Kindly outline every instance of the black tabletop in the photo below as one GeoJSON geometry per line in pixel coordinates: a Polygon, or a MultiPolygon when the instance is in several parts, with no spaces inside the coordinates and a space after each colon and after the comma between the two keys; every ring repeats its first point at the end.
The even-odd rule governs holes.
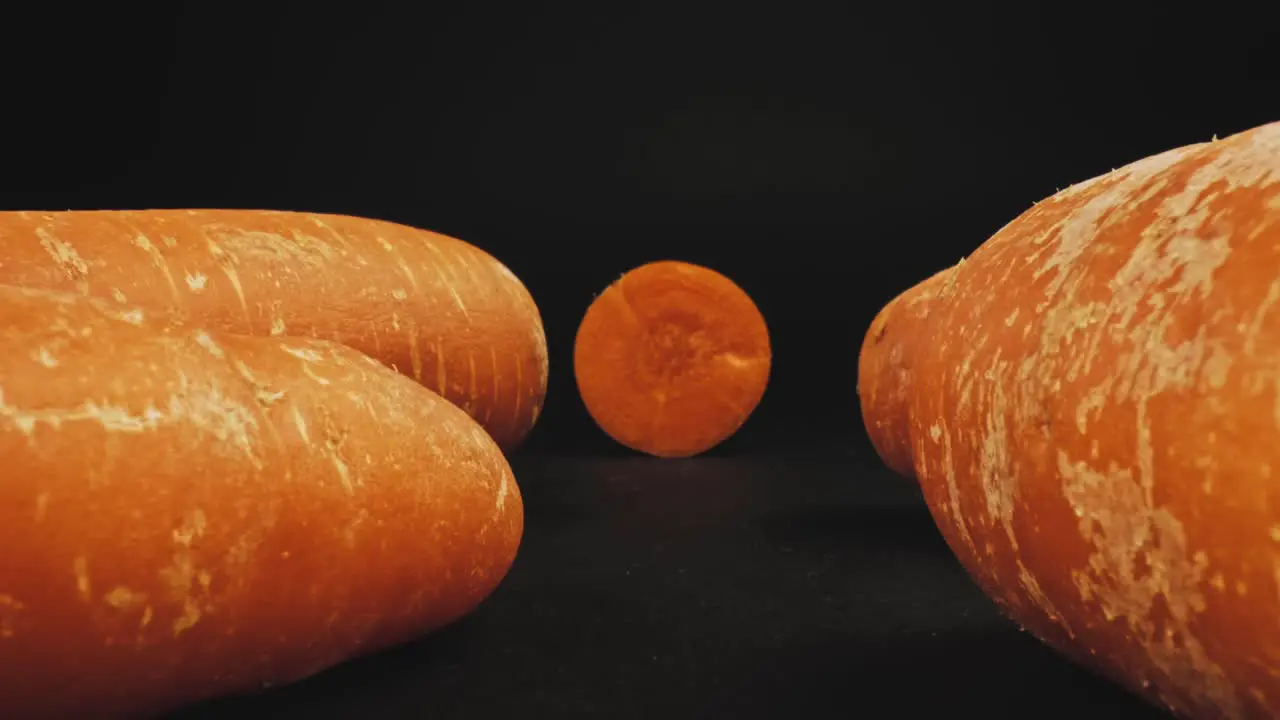
{"type": "Polygon", "coordinates": [[[940,711],[1004,718],[1165,718],[1117,688],[1060,658],[998,614],[949,553],[914,486],[884,470],[875,459],[855,456],[827,461],[714,457],[675,461],[632,457],[577,459],[517,457],[513,462],[526,501],[526,535],[516,564],[498,591],[470,617],[419,642],[350,662],[306,681],[257,695],[207,703],[172,716],[186,720],[256,714],[313,718],[557,718],[786,717],[929,717],[940,711]]]}

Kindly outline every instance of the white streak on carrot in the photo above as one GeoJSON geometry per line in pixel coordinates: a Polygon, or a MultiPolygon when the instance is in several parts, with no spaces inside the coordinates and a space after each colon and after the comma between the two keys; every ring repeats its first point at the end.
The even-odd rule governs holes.
{"type": "Polygon", "coordinates": [[[437,340],[434,345],[434,349],[437,360],[437,388],[439,393],[444,394],[446,390],[446,377],[445,358],[443,353],[441,340],[437,340]]]}
{"type": "MultiPolygon", "coordinates": [[[[283,399],[286,394],[284,390],[278,391],[273,389],[257,378],[243,361],[237,359],[232,362],[232,366],[253,390],[255,398],[261,407],[268,407],[283,399]]],[[[274,424],[268,423],[264,425],[275,441],[279,439],[274,424]]]]}
{"type": "Polygon", "coordinates": [[[1280,279],[1272,281],[1262,302],[1255,311],[1244,333],[1245,339],[1243,349],[1244,353],[1249,356],[1255,355],[1257,338],[1260,332],[1262,322],[1264,317],[1280,299],[1280,279]]]}
{"type": "Polygon", "coordinates": [[[225,354],[219,345],[204,331],[198,331],[195,335],[195,342],[215,357],[221,359],[225,358],[225,354]]]}
{"type": "Polygon", "coordinates": [[[409,281],[415,292],[418,290],[418,281],[410,265],[396,252],[399,267],[409,281]]]}
{"type": "Polygon", "coordinates": [[[466,319],[470,319],[469,311],[457,290],[456,285],[459,278],[455,265],[440,249],[435,242],[426,242],[425,246],[441,261],[434,267],[441,282],[451,295],[456,305],[466,319]],[[446,267],[449,271],[448,276],[445,271],[446,267]]]}
{"type": "Polygon", "coordinates": [[[91,581],[89,574],[87,557],[80,555],[75,558],[73,562],[73,575],[78,595],[84,601],[88,601],[92,592],[91,581]]]}
{"type": "Polygon", "coordinates": [[[310,446],[312,443],[309,433],[309,429],[305,419],[298,408],[295,404],[291,409],[292,418],[295,426],[304,443],[310,446]]]}
{"type": "Polygon", "coordinates": [[[469,349],[468,354],[469,382],[469,396],[466,409],[468,414],[472,414],[477,394],[476,371],[474,352],[469,349]]]}
{"type": "Polygon", "coordinates": [[[302,368],[303,373],[317,383],[321,385],[330,385],[330,380],[317,374],[308,363],[303,363],[302,368]]]}
{"type": "Polygon", "coordinates": [[[103,596],[102,599],[105,604],[117,610],[126,610],[145,603],[146,599],[146,595],[135,591],[123,586],[117,586],[103,596]]]}
{"type": "Polygon", "coordinates": [[[331,442],[327,449],[327,454],[338,475],[339,480],[345,491],[348,495],[354,495],[354,488],[351,477],[350,468],[338,453],[336,448],[331,442]]]}
{"type": "Polygon", "coordinates": [[[446,285],[457,306],[465,318],[470,319],[469,312],[455,286],[451,283],[445,280],[446,285]]]}
{"type": "Polygon", "coordinates": [[[486,404],[481,422],[487,426],[492,414],[492,407],[496,404],[500,394],[498,363],[496,347],[489,345],[492,371],[491,373],[492,383],[492,391],[491,402],[486,404]]]}
{"type": "Polygon", "coordinates": [[[59,366],[59,361],[47,347],[42,346],[32,353],[32,359],[41,365],[47,368],[53,368],[59,366]]]}
{"type": "Polygon", "coordinates": [[[395,246],[384,238],[379,236],[376,240],[386,252],[394,256],[399,270],[403,273],[416,293],[419,289],[419,285],[415,274],[412,268],[398,251],[395,246]]]}
{"type": "Polygon", "coordinates": [[[133,325],[141,325],[145,320],[145,316],[143,312],[140,308],[133,308],[127,311],[119,313],[106,313],[110,316],[133,325]]]}
{"type": "Polygon", "coordinates": [[[88,264],[70,244],[63,241],[43,228],[36,228],[35,233],[40,243],[52,258],[57,266],[72,280],[77,284],[77,288],[82,292],[87,292],[86,282],[89,271],[88,264]]]}
{"type": "Polygon", "coordinates": [[[207,240],[207,246],[211,255],[217,263],[232,285],[246,318],[252,323],[251,316],[238,273],[234,265],[234,261],[222,247],[212,240],[207,240]]]}
{"type": "Polygon", "coordinates": [[[422,377],[423,363],[419,348],[418,337],[418,331],[415,323],[410,318],[408,333],[410,356],[413,376],[415,380],[421,381],[422,377]]]}
{"type": "MultiPolygon", "coordinates": [[[[455,264],[455,268],[459,267],[465,270],[468,278],[475,288],[491,291],[494,283],[483,282],[480,277],[476,274],[476,270],[467,253],[459,245],[452,245],[455,264]]],[[[484,263],[488,265],[492,263],[484,263]]]]}
{"type": "Polygon", "coordinates": [[[283,351],[305,362],[320,362],[324,359],[320,354],[313,349],[287,346],[282,346],[283,351]]]}
{"type": "Polygon", "coordinates": [[[497,512],[501,512],[505,507],[505,501],[509,491],[507,475],[504,473],[501,478],[500,484],[497,491],[495,504],[497,512]]]}
{"type": "Polygon", "coordinates": [[[148,255],[152,263],[163,275],[175,302],[181,304],[178,288],[168,264],[167,259],[145,234],[137,233],[133,239],[132,243],[148,255]]]}
{"type": "Polygon", "coordinates": [[[301,360],[301,369],[304,375],[321,385],[330,385],[330,380],[317,374],[311,366],[311,362],[320,362],[324,359],[319,353],[312,349],[286,346],[282,346],[283,351],[301,360]]]}
{"type": "Polygon", "coordinates": [[[515,385],[517,389],[512,413],[513,417],[513,424],[517,426],[520,424],[521,414],[522,410],[521,406],[522,394],[519,390],[522,386],[523,382],[522,375],[522,363],[518,357],[515,364],[516,376],[515,385]]]}
{"type": "Polygon", "coordinates": [[[260,461],[254,451],[255,437],[258,430],[256,415],[247,408],[224,395],[217,386],[190,387],[185,386],[172,394],[166,403],[149,403],[142,411],[134,412],[126,407],[88,400],[75,407],[45,407],[29,410],[6,403],[4,391],[0,387],[0,420],[8,420],[33,443],[37,426],[46,426],[56,432],[65,424],[83,422],[98,423],[108,433],[134,433],[153,432],[161,427],[178,423],[186,423],[238,448],[257,465],[260,461]]]}

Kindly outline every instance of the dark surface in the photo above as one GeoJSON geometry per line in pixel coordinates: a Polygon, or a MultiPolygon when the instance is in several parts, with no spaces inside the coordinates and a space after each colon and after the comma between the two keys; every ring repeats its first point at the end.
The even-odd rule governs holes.
{"type": "Polygon", "coordinates": [[[862,457],[818,462],[715,457],[678,461],[625,457],[566,459],[529,458],[514,462],[526,503],[527,529],[520,555],[505,583],[476,613],[450,628],[413,644],[345,664],[306,681],[256,696],[214,702],[173,716],[173,720],[210,720],[247,714],[315,718],[558,718],[785,717],[929,717],[941,712],[996,718],[1164,718],[1112,685],[1067,663],[999,615],[952,558],[913,487],[862,457]]]}

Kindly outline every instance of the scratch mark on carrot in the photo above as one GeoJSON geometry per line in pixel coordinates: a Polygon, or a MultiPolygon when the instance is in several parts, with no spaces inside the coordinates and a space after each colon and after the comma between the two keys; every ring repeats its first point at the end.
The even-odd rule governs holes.
{"type": "Polygon", "coordinates": [[[471,414],[477,395],[477,387],[476,368],[474,355],[474,351],[468,349],[469,386],[469,397],[467,403],[467,413],[471,414]]]}
{"type": "Polygon", "coordinates": [[[165,256],[150,240],[146,235],[133,228],[136,234],[132,241],[134,245],[148,255],[151,262],[162,274],[175,302],[181,304],[182,300],[179,294],[179,290],[165,256]]]}
{"type": "Polygon", "coordinates": [[[411,364],[414,379],[420,382],[422,378],[423,363],[419,348],[418,333],[416,323],[411,320],[409,322],[408,334],[411,364]]]}
{"type": "Polygon", "coordinates": [[[453,246],[453,253],[457,267],[461,267],[466,273],[469,280],[477,290],[492,290],[493,284],[482,282],[480,278],[476,273],[474,265],[464,247],[456,245],[453,246]]]}
{"type": "Polygon", "coordinates": [[[86,556],[80,555],[75,558],[73,562],[73,571],[77,592],[82,601],[89,601],[92,590],[88,567],[88,562],[86,556]]]}
{"type": "Polygon", "coordinates": [[[419,286],[417,278],[412,267],[405,259],[399,251],[397,247],[383,237],[380,236],[376,238],[379,244],[386,252],[394,257],[398,270],[406,277],[415,293],[419,291],[419,286]]]}
{"type": "Polygon", "coordinates": [[[38,228],[34,231],[40,243],[51,257],[60,270],[75,283],[81,292],[87,292],[87,286],[86,282],[89,271],[88,264],[72,245],[63,241],[50,232],[42,228],[38,228]]]}
{"type": "Polygon", "coordinates": [[[308,425],[299,408],[295,405],[291,409],[292,418],[301,438],[306,445],[311,446],[312,442],[310,437],[308,425]]]}
{"type": "Polygon", "coordinates": [[[456,305],[466,319],[470,320],[469,311],[458,292],[456,285],[460,277],[455,266],[456,261],[451,261],[434,242],[428,242],[424,245],[441,261],[434,266],[438,276],[441,282],[451,295],[456,305]],[[444,272],[447,267],[450,273],[444,272]],[[448,276],[452,274],[452,279],[448,276]]]}
{"type": "Polygon", "coordinates": [[[443,395],[446,391],[446,378],[445,358],[442,347],[442,342],[438,339],[434,345],[434,350],[436,359],[437,381],[437,392],[443,395]]]}
{"type": "Polygon", "coordinates": [[[491,372],[492,384],[492,391],[491,402],[487,403],[485,406],[481,422],[487,426],[492,414],[492,407],[496,405],[500,395],[498,362],[496,348],[494,345],[489,345],[490,352],[492,373],[491,372]]]}
{"type": "Polygon", "coordinates": [[[209,239],[206,243],[210,253],[228,279],[232,286],[247,321],[252,323],[252,319],[241,282],[233,260],[225,250],[216,241],[209,239]]]}
{"type": "Polygon", "coordinates": [[[501,512],[505,507],[505,501],[509,491],[507,475],[504,473],[501,479],[499,487],[497,491],[496,499],[495,503],[497,512],[501,512]]]}
{"type": "Polygon", "coordinates": [[[515,394],[515,401],[513,407],[513,426],[519,427],[522,414],[521,402],[522,398],[522,394],[518,389],[523,387],[522,368],[523,364],[518,357],[515,366],[515,384],[517,391],[515,394]]]}
{"type": "Polygon", "coordinates": [[[416,293],[419,289],[419,285],[416,276],[408,262],[398,253],[396,253],[399,268],[409,281],[411,286],[416,293]]]}
{"type": "Polygon", "coordinates": [[[188,273],[185,278],[189,289],[192,293],[201,293],[205,288],[208,280],[207,276],[202,273],[188,273]]]}

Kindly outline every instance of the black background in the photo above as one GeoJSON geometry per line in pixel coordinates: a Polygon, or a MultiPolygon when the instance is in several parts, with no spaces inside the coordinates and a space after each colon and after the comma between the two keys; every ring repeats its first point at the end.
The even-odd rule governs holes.
{"type": "Polygon", "coordinates": [[[871,712],[863,701],[901,702],[907,717],[933,706],[1001,712],[996,699],[1011,697],[1010,716],[1033,716],[1057,707],[1084,713],[1092,691],[1136,718],[1140,711],[1003,624],[950,558],[914,494],[869,456],[855,394],[857,349],[873,313],[897,292],[963,256],[1024,209],[1058,189],[1158,151],[1280,119],[1275,40],[1262,18],[1224,6],[1025,4],[1004,8],[976,3],[682,8],[662,11],[646,3],[567,6],[358,2],[342,4],[173,3],[129,10],[112,3],[6,19],[1,53],[7,149],[0,166],[0,206],[7,208],[261,207],[355,214],[388,219],[458,236],[496,255],[524,281],[542,309],[551,351],[551,388],[546,410],[527,446],[514,458],[528,505],[527,544],[508,582],[477,616],[419,647],[353,665],[268,701],[276,711],[347,696],[350,715],[470,717],[538,712],[654,717],[700,709],[784,711],[831,702],[849,716],[871,712]],[[753,296],[771,326],[775,369],[766,398],[740,433],[703,461],[657,464],[626,457],[591,424],[575,394],[569,358],[576,324],[594,294],[631,266],[666,257],[701,263],[731,276],[753,296]],[[719,516],[714,488],[748,498],[719,516]],[[898,571],[897,580],[866,579],[869,566],[898,571]],[[700,580],[682,586],[680,566],[694,567],[700,580]],[[729,651],[705,638],[739,636],[729,651]],[[607,467],[579,459],[603,455],[616,456],[607,467]],[[640,637],[667,646],[642,653],[640,637]]]}

